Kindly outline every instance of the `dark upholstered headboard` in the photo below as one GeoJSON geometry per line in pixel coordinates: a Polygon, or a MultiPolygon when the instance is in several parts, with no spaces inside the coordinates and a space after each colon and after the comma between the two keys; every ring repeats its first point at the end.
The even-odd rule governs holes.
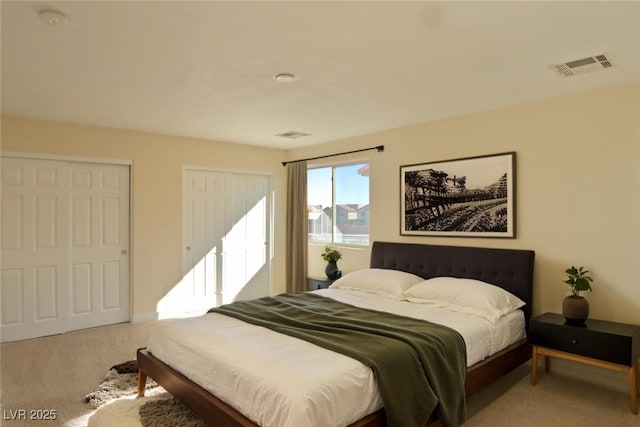
{"type": "Polygon", "coordinates": [[[530,250],[500,249],[483,248],[385,242],[373,242],[370,266],[372,268],[394,269],[419,275],[425,279],[444,276],[475,279],[496,285],[512,293],[526,303],[523,311],[527,320],[531,317],[532,305],[533,273],[535,252],[530,250]]]}

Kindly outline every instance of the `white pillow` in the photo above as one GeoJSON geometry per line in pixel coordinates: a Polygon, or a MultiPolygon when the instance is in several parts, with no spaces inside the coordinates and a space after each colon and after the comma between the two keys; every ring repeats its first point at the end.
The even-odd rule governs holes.
{"type": "Polygon", "coordinates": [[[503,316],[525,305],[523,301],[502,288],[478,280],[448,277],[436,277],[422,282],[407,290],[403,298],[411,302],[433,304],[454,311],[476,315],[494,323],[503,316]]]}
{"type": "Polygon", "coordinates": [[[373,269],[368,269],[360,270],[347,274],[334,282],[328,288],[335,289],[342,289],[360,291],[387,296],[394,299],[402,299],[404,291],[424,280],[422,277],[409,273],[396,270],[371,268],[373,269]]]}

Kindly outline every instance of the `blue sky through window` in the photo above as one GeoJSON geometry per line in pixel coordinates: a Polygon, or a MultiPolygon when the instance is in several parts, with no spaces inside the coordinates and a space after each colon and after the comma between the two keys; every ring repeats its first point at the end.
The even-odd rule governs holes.
{"type": "MultiPolygon", "coordinates": [[[[369,203],[369,176],[361,176],[357,171],[366,164],[356,164],[336,167],[336,178],[337,182],[336,195],[336,204],[361,204],[365,205],[369,203]]],[[[308,169],[308,205],[321,205],[324,207],[332,205],[331,197],[332,189],[331,175],[332,167],[326,167],[322,168],[308,169]]]]}

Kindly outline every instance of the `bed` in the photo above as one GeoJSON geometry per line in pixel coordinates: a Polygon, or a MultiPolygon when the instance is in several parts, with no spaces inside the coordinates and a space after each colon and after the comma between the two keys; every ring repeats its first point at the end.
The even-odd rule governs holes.
{"type": "MultiPolygon", "coordinates": [[[[422,279],[452,278],[477,280],[494,285],[507,291],[525,304],[508,315],[520,316],[521,334],[489,355],[481,354],[473,357],[473,363],[469,363],[464,380],[464,394],[469,395],[530,359],[531,352],[526,338],[526,329],[531,313],[534,252],[529,250],[497,249],[386,242],[373,242],[370,266],[372,271],[396,271],[418,276],[422,279]]],[[[238,402],[229,403],[228,395],[211,393],[208,379],[198,379],[186,361],[193,357],[197,360],[191,364],[208,365],[207,359],[197,359],[201,355],[189,355],[180,341],[171,343],[163,337],[155,337],[154,346],[137,350],[137,359],[140,370],[138,394],[143,395],[147,376],[153,378],[169,392],[182,401],[211,425],[228,426],[254,426],[259,425],[237,409],[238,402]]],[[[352,413],[357,414],[357,419],[349,421],[348,425],[355,427],[387,425],[385,411],[373,397],[370,406],[365,405],[352,413]]],[[[380,303],[376,296],[357,294],[356,298],[373,309],[380,303]]],[[[210,326],[204,324],[210,318],[205,317],[193,321],[188,327],[196,331],[201,327],[203,331],[210,326]]],[[[308,359],[320,368],[334,363],[316,363],[334,355],[326,353],[319,359],[308,359]]],[[[317,292],[331,298],[341,290],[330,289],[317,292]]],[[[391,301],[388,306],[397,306],[399,310],[404,310],[403,301],[391,301]]],[[[235,324],[240,320],[232,320],[231,331],[243,325],[235,324]]],[[[301,345],[296,338],[290,338],[292,345],[301,345]]],[[[197,331],[193,341],[202,341],[197,331]]],[[[246,342],[252,342],[262,340],[256,336],[246,342]]],[[[247,361],[257,361],[248,355],[247,361]]],[[[275,399],[270,405],[280,405],[275,399]]],[[[344,359],[336,359],[337,366],[344,359]]],[[[347,303],[356,305],[349,298],[347,303]]],[[[179,332],[187,334],[187,328],[179,332]]],[[[270,355],[264,355],[266,361],[270,355]]]]}

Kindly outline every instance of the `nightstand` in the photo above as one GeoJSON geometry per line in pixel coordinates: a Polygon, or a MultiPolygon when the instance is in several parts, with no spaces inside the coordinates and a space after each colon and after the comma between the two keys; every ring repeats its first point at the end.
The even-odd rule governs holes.
{"type": "Polygon", "coordinates": [[[562,314],[547,313],[530,319],[529,328],[529,339],[533,349],[532,360],[531,382],[534,386],[537,381],[537,356],[545,356],[545,373],[549,372],[550,356],[579,362],[621,372],[627,375],[629,386],[631,410],[633,414],[638,414],[638,381],[640,377],[640,364],[637,360],[640,356],[640,326],[593,319],[589,319],[582,325],[567,324],[562,314]]]}
{"type": "Polygon", "coordinates": [[[334,279],[322,278],[307,278],[307,290],[310,291],[320,289],[325,289],[329,287],[335,280],[334,279]]]}

